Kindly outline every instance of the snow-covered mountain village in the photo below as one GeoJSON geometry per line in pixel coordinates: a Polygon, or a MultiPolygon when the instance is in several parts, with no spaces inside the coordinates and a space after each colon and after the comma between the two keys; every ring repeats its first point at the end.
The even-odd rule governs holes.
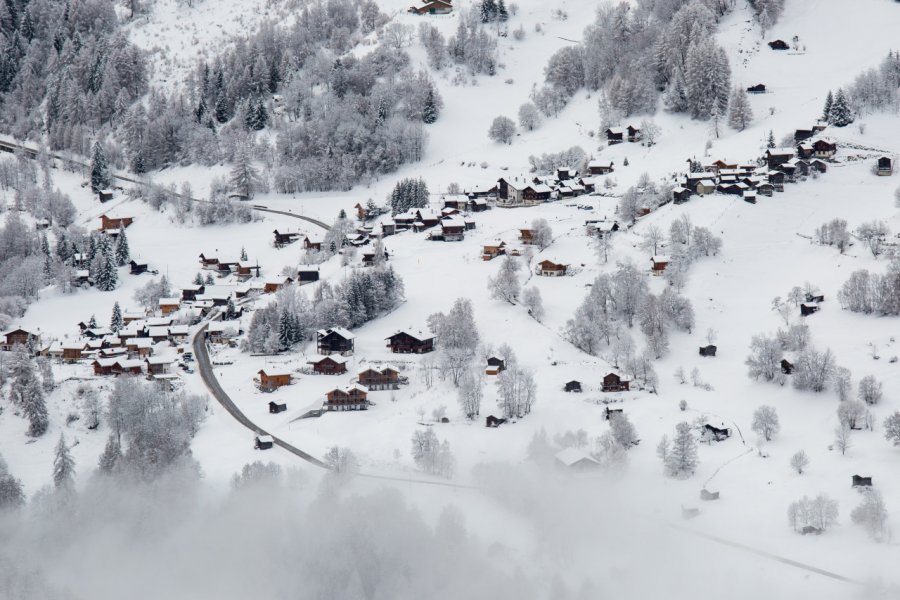
{"type": "Polygon", "coordinates": [[[611,598],[900,598],[900,142],[900,2],[891,0],[139,0],[0,0],[0,599],[212,598],[581,600],[611,598]]]}

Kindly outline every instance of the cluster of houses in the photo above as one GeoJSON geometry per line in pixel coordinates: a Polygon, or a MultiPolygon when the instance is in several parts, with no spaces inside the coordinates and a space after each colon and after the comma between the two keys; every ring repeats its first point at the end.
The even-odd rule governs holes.
{"type": "Polygon", "coordinates": [[[554,174],[545,176],[536,175],[504,178],[500,178],[495,186],[479,193],[494,195],[497,207],[510,208],[537,205],[549,201],[575,197],[595,192],[600,182],[600,176],[614,172],[614,163],[598,160],[591,160],[587,165],[588,173],[583,175],[579,174],[575,168],[559,167],[554,174]]]}
{"type": "Polygon", "coordinates": [[[834,142],[814,137],[825,128],[820,124],[810,129],[797,129],[794,137],[797,147],[784,149],[770,149],[765,152],[763,165],[730,163],[720,160],[704,166],[702,171],[689,173],[673,191],[673,200],[676,204],[686,202],[693,195],[705,195],[717,192],[742,197],[746,202],[755,203],[758,195],[771,197],[774,192],[783,192],[785,183],[791,183],[803,180],[814,172],[825,173],[828,169],[828,161],[832,160],[838,149],[834,142]]]}

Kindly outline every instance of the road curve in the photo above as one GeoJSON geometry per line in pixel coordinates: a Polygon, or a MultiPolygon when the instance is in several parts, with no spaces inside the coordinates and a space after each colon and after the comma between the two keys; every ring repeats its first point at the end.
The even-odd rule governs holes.
{"type": "Polygon", "coordinates": [[[209,323],[205,322],[195,333],[192,344],[200,375],[208,389],[224,409],[237,421],[257,435],[268,435],[272,437],[276,445],[317,467],[325,469],[330,469],[324,462],[275,436],[256,425],[238,408],[221,386],[214,375],[204,335],[209,323]]]}

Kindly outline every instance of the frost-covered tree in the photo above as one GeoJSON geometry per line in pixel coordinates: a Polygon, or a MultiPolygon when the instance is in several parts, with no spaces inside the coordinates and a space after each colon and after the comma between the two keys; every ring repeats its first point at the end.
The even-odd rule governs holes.
{"type": "Polygon", "coordinates": [[[795,470],[799,474],[803,474],[804,470],[808,467],[810,461],[805,451],[801,450],[795,453],[791,458],[790,463],[791,468],[795,470]]]}
{"type": "Polygon", "coordinates": [[[582,47],[569,45],[561,48],[551,56],[544,70],[545,79],[546,83],[562,91],[569,97],[584,85],[584,51],[582,47]]]}
{"type": "Polygon", "coordinates": [[[735,87],[731,95],[730,106],[728,116],[728,122],[730,127],[742,131],[747,128],[753,119],[753,115],[748,96],[746,91],[741,87],[735,87]]]}
{"type": "Polygon", "coordinates": [[[757,380],[762,378],[766,381],[783,381],[781,369],[781,362],[783,354],[778,339],[760,334],[751,339],[751,353],[744,363],[749,367],[748,373],[750,377],[757,380]]]}
{"type": "Polygon", "coordinates": [[[532,371],[518,365],[514,365],[503,370],[497,378],[498,396],[498,403],[506,418],[521,418],[530,413],[536,399],[537,388],[532,371]]]}
{"type": "Polygon", "coordinates": [[[98,461],[98,468],[101,474],[107,475],[112,474],[118,465],[122,455],[121,446],[117,436],[111,433],[107,440],[104,450],[101,454],[98,461]]]}
{"type": "Polygon", "coordinates": [[[115,262],[117,266],[123,266],[129,263],[130,257],[130,253],[126,234],[124,228],[120,228],[116,237],[115,252],[115,262]]]}
{"type": "Polygon", "coordinates": [[[854,115],[850,105],[849,100],[844,92],[843,88],[839,88],[834,98],[829,115],[830,118],[828,122],[836,127],[844,127],[850,124],[854,121],[854,115]]]}
{"type": "Polygon", "coordinates": [[[17,479],[9,472],[8,467],[1,455],[0,457],[0,514],[8,510],[17,509],[24,506],[26,500],[23,486],[21,480],[17,479]]]}
{"type": "Polygon", "coordinates": [[[118,286],[118,279],[117,264],[111,244],[105,244],[98,254],[95,260],[94,279],[96,288],[101,291],[112,291],[118,286]]]}
{"type": "Polygon", "coordinates": [[[546,219],[539,218],[532,221],[530,228],[532,232],[532,242],[541,250],[545,249],[553,242],[553,234],[552,229],[546,219]]]}
{"type": "Polygon", "coordinates": [[[230,187],[237,196],[243,199],[252,199],[255,195],[261,184],[259,173],[253,164],[252,149],[251,142],[247,140],[238,144],[234,156],[233,165],[230,173],[228,182],[230,187]]]}
{"type": "Polygon", "coordinates": [[[615,440],[626,450],[632,447],[635,443],[639,441],[636,430],[624,412],[611,413],[609,420],[610,426],[610,432],[615,440]]]}
{"type": "Polygon", "coordinates": [[[387,202],[391,206],[392,214],[398,214],[414,208],[424,208],[428,206],[429,202],[429,192],[424,179],[418,179],[406,178],[397,183],[388,197],[387,202]]]}
{"type": "Polygon", "coordinates": [[[880,541],[887,535],[887,529],[888,513],[881,492],[875,488],[869,487],[861,489],[862,501],[860,505],[853,509],[851,513],[851,519],[854,523],[862,526],[873,539],[880,541]]]}
{"type": "Polygon", "coordinates": [[[463,413],[468,419],[473,420],[480,414],[480,409],[483,398],[483,377],[480,370],[472,369],[465,371],[460,379],[457,391],[458,402],[463,413]]]}
{"type": "Polygon", "coordinates": [[[488,137],[495,142],[506,144],[511,144],[516,132],[516,127],[513,120],[503,115],[496,117],[492,122],[488,132],[488,137]]]}
{"type": "Polygon", "coordinates": [[[753,417],[753,421],[751,426],[752,430],[764,437],[765,441],[770,441],[780,430],[779,420],[775,408],[767,405],[762,405],[755,410],[753,417]]]}
{"type": "Polygon", "coordinates": [[[55,449],[53,465],[53,481],[56,489],[62,491],[70,491],[74,489],[75,469],[75,462],[71,455],[70,450],[65,441],[65,436],[61,434],[55,449]]]}
{"type": "Polygon", "coordinates": [[[698,443],[694,436],[689,423],[681,422],[676,425],[676,432],[665,458],[665,463],[668,474],[674,477],[687,477],[693,474],[699,464],[698,453],[698,443]]]}
{"type": "Polygon", "coordinates": [[[652,255],[657,255],[659,247],[664,244],[666,240],[665,235],[661,229],[655,225],[649,225],[641,236],[640,249],[652,255]]]}
{"type": "Polygon", "coordinates": [[[829,90],[826,96],[822,114],[820,118],[821,121],[827,123],[832,123],[832,111],[834,100],[834,96],[831,90],[829,90]]]}
{"type": "Polygon", "coordinates": [[[834,447],[841,452],[842,455],[845,455],[847,450],[852,447],[851,430],[846,424],[842,423],[834,429],[834,447]]]}
{"type": "Polygon", "coordinates": [[[49,418],[44,396],[44,391],[31,361],[23,349],[17,352],[10,385],[10,398],[14,404],[20,408],[29,422],[28,435],[32,437],[38,437],[44,434],[49,426],[49,418]]]}
{"type": "Polygon", "coordinates": [[[540,322],[544,315],[544,310],[542,298],[539,289],[534,286],[529,286],[522,291],[521,301],[523,306],[527,309],[528,313],[536,320],[540,322]]]}
{"type": "Polygon", "coordinates": [[[501,263],[500,269],[497,275],[488,279],[488,287],[491,293],[492,298],[503,300],[512,304],[518,299],[520,292],[520,285],[518,276],[518,272],[521,267],[519,262],[510,255],[506,255],[501,263]]]}
{"type": "Polygon", "coordinates": [[[436,336],[436,346],[439,352],[438,362],[442,378],[449,377],[454,385],[458,385],[463,374],[470,368],[479,340],[479,336],[470,299],[459,298],[454,303],[448,314],[436,313],[429,316],[428,321],[429,327],[436,336]]]}
{"type": "Polygon", "coordinates": [[[900,411],[896,411],[886,418],[883,423],[883,427],[885,431],[885,439],[891,442],[895,446],[900,446],[900,411]]]}
{"type": "Polygon", "coordinates": [[[430,475],[438,475],[448,478],[452,476],[454,461],[448,441],[440,442],[431,427],[423,431],[419,430],[414,432],[412,439],[412,456],[417,466],[430,475]]]}
{"type": "Polygon", "coordinates": [[[540,125],[540,115],[534,104],[530,102],[526,102],[519,107],[518,114],[519,126],[526,131],[532,131],[540,125]]]}
{"type": "Polygon", "coordinates": [[[787,511],[789,523],[794,530],[799,532],[805,527],[813,527],[821,531],[825,531],[837,522],[838,513],[838,502],[823,494],[819,494],[816,498],[812,499],[806,496],[797,501],[790,504],[787,511]]]}
{"type": "Polygon", "coordinates": [[[796,389],[817,392],[825,390],[834,373],[835,365],[834,357],[830,349],[820,352],[812,348],[808,348],[799,353],[794,363],[793,378],[793,384],[796,389]]]}
{"type": "Polygon", "coordinates": [[[322,459],[325,463],[334,473],[342,475],[356,473],[359,469],[359,462],[357,456],[349,449],[344,447],[332,446],[322,459]]]}
{"type": "Polygon", "coordinates": [[[877,404],[883,398],[882,383],[877,380],[873,375],[869,375],[860,379],[858,386],[858,396],[859,400],[869,405],[877,404]]]}
{"type": "Polygon", "coordinates": [[[713,116],[726,114],[729,97],[731,72],[726,53],[711,36],[694,42],[689,47],[685,63],[685,83],[689,108],[693,117],[705,120],[713,116]]]}

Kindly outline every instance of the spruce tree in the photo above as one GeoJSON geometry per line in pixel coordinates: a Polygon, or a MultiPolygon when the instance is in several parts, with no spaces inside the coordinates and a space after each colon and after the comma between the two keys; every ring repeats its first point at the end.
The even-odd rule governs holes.
{"type": "Polygon", "coordinates": [[[95,141],[92,149],[91,168],[91,190],[95,193],[110,186],[111,182],[108,164],[103,148],[99,140],[95,141]]]}
{"type": "Polygon", "coordinates": [[[215,106],[215,117],[218,122],[223,124],[228,122],[231,116],[228,100],[225,93],[221,92],[217,98],[215,106]]]}
{"type": "Polygon", "coordinates": [[[733,128],[742,131],[749,125],[753,117],[747,92],[742,87],[735,87],[731,98],[729,114],[729,125],[733,128]]]}
{"type": "Polygon", "coordinates": [[[293,331],[293,324],[288,311],[284,309],[282,309],[279,321],[279,342],[283,350],[288,350],[292,346],[295,335],[293,331]]]}
{"type": "Polygon", "coordinates": [[[837,127],[844,127],[850,124],[855,120],[847,98],[842,88],[837,91],[830,113],[831,119],[830,123],[837,127]]]}
{"type": "Polygon", "coordinates": [[[65,441],[64,434],[60,434],[59,440],[55,450],[55,454],[53,464],[53,478],[55,489],[62,491],[70,491],[74,489],[75,467],[75,462],[71,455],[70,450],[65,441]]]}
{"type": "Polygon", "coordinates": [[[47,430],[49,426],[49,418],[42,387],[38,381],[37,377],[33,376],[24,383],[24,388],[21,390],[19,398],[22,410],[29,421],[29,426],[27,434],[32,437],[38,437],[44,434],[47,430]]]}
{"type": "Polygon", "coordinates": [[[498,19],[502,22],[506,22],[509,18],[509,14],[505,4],[504,0],[497,0],[497,15],[498,19]]]}
{"type": "Polygon", "coordinates": [[[103,452],[99,458],[98,465],[99,471],[103,474],[108,475],[113,473],[121,457],[121,447],[115,434],[110,434],[103,452]]]}
{"type": "Polygon", "coordinates": [[[772,130],[770,130],[768,136],[766,146],[770,149],[774,149],[776,146],[774,135],[772,130]]]}
{"type": "Polygon", "coordinates": [[[120,228],[117,236],[115,250],[115,261],[118,266],[123,266],[129,263],[130,257],[130,253],[126,234],[124,228],[120,228]]]}
{"type": "Polygon", "coordinates": [[[118,281],[118,274],[113,251],[107,243],[98,258],[98,264],[97,273],[95,276],[95,286],[102,291],[110,291],[116,288],[118,281]]]}
{"type": "Polygon", "coordinates": [[[820,119],[823,122],[831,124],[832,120],[832,110],[834,99],[832,92],[829,90],[826,98],[822,115],[820,119]]]}
{"type": "Polygon", "coordinates": [[[261,98],[257,102],[255,109],[255,125],[254,129],[258,131],[264,129],[268,123],[269,119],[267,110],[265,104],[261,98]]]}
{"type": "Polygon", "coordinates": [[[229,296],[223,317],[226,320],[233,320],[237,315],[237,310],[233,298],[229,296]]]}
{"type": "Polygon", "coordinates": [[[118,301],[116,301],[113,306],[111,318],[110,323],[110,330],[116,334],[123,326],[123,316],[118,301]]]}
{"type": "Polygon", "coordinates": [[[243,198],[249,199],[254,196],[259,182],[259,177],[257,172],[252,163],[251,150],[249,146],[249,140],[243,143],[240,143],[235,153],[234,164],[230,174],[229,183],[231,187],[237,194],[243,198]]]}
{"type": "Polygon", "coordinates": [[[98,326],[95,315],[92,314],[88,322],[88,329],[96,329],[98,326]]]}
{"type": "Polygon", "coordinates": [[[242,246],[240,254],[240,260],[242,261],[246,261],[248,260],[248,256],[245,247],[242,246]]]}
{"type": "Polygon", "coordinates": [[[193,281],[193,284],[197,286],[201,286],[204,284],[204,280],[202,274],[198,272],[195,277],[193,281]]]}
{"type": "Polygon", "coordinates": [[[482,0],[480,14],[482,23],[489,23],[495,20],[497,16],[497,6],[495,0],[482,0]]]}
{"type": "Polygon", "coordinates": [[[425,124],[433,124],[437,119],[438,113],[435,101],[433,89],[429,88],[426,94],[423,112],[422,119],[425,124]]]}
{"type": "Polygon", "coordinates": [[[65,229],[60,229],[57,234],[56,254],[60,261],[65,262],[70,258],[70,249],[68,240],[65,229]]]}
{"type": "Polygon", "coordinates": [[[215,284],[215,280],[212,274],[213,273],[208,273],[204,281],[205,285],[211,285],[215,284]]]}

